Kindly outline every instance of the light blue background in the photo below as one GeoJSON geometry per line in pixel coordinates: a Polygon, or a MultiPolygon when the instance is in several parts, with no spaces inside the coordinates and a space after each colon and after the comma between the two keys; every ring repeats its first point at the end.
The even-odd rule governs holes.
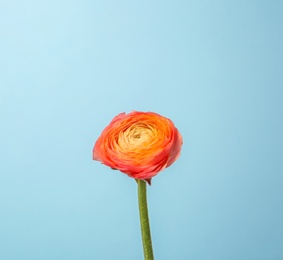
{"type": "Polygon", "coordinates": [[[91,155],[94,143],[105,126],[120,112],[135,110],[156,112],[172,119],[182,134],[184,141],[181,157],[176,163],[154,178],[148,190],[148,197],[155,257],[161,260],[276,260],[283,259],[283,125],[282,121],[283,101],[283,1],[72,1],[0,0],[0,260],[70,260],[113,259],[134,260],[143,259],[140,232],[135,181],[92,160],[91,155]]]}

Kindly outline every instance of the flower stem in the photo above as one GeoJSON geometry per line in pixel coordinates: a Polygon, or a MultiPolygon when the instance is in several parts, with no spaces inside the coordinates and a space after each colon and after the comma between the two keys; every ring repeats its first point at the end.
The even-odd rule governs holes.
{"type": "Polygon", "coordinates": [[[144,259],[147,260],[154,260],[152,245],[151,239],[150,228],[148,212],[147,201],[146,187],[147,183],[143,180],[137,180],[138,186],[138,196],[139,206],[140,220],[142,237],[144,254],[144,259]]]}

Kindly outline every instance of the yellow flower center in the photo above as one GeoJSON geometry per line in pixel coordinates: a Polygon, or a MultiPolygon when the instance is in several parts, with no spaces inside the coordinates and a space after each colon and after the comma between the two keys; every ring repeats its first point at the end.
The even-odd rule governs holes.
{"type": "Polygon", "coordinates": [[[119,146],[121,150],[134,152],[135,151],[142,149],[147,149],[149,145],[153,142],[154,142],[154,138],[156,137],[157,131],[156,129],[151,127],[152,126],[142,125],[137,124],[130,127],[124,131],[119,134],[118,143],[119,146]]]}

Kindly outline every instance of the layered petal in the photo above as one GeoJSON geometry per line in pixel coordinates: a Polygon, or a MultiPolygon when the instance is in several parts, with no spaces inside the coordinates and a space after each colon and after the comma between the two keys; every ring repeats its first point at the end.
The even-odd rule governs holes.
{"type": "Polygon", "coordinates": [[[131,177],[138,179],[143,179],[149,181],[154,176],[177,160],[181,152],[182,140],[182,136],[171,120],[153,112],[142,112],[134,111],[128,114],[122,113],[116,116],[103,131],[95,144],[93,151],[93,159],[99,161],[113,169],[117,169],[131,177]]]}

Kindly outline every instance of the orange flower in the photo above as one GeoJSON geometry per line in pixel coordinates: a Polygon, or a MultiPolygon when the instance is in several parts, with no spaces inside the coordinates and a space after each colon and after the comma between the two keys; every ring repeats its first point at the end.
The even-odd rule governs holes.
{"type": "Polygon", "coordinates": [[[153,112],[140,112],[134,111],[128,114],[122,113],[115,117],[107,127],[103,131],[101,135],[96,142],[93,151],[93,159],[99,161],[113,169],[117,169],[133,178],[146,180],[150,183],[151,178],[164,169],[169,166],[179,157],[182,144],[182,137],[177,129],[171,120],[153,112]]]}

